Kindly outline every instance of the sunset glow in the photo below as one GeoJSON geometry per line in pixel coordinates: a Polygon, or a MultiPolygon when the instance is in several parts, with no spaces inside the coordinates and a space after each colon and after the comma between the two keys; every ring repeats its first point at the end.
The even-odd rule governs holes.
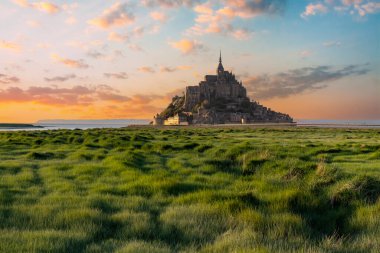
{"type": "Polygon", "coordinates": [[[113,119],[130,118],[149,119],[164,108],[174,95],[181,94],[187,85],[197,85],[206,74],[215,74],[220,50],[222,50],[224,67],[234,73],[247,89],[250,98],[276,110],[290,114],[294,119],[380,119],[380,2],[376,0],[282,0],[241,0],[205,1],[175,0],[65,1],[4,0],[0,2],[0,122],[35,122],[42,119],[113,119]]]}

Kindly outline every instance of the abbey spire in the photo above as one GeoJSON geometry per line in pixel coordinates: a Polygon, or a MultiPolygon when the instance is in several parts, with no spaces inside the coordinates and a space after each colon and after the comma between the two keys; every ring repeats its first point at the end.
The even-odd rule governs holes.
{"type": "Polygon", "coordinates": [[[222,62],[222,57],[221,52],[220,50],[219,64],[217,70],[218,77],[219,76],[224,74],[224,68],[222,62]]]}

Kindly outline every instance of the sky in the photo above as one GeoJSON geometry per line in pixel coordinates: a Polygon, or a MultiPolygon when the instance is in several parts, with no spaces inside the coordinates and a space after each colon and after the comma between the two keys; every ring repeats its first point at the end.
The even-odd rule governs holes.
{"type": "Polygon", "coordinates": [[[50,0],[43,1],[21,0],[0,0],[0,122],[35,122],[42,119],[150,119],[168,105],[174,95],[181,95],[186,85],[196,85],[208,74],[215,74],[221,49],[225,69],[233,72],[247,89],[250,98],[274,110],[289,114],[296,119],[332,119],[343,120],[380,119],[380,0],[149,0],[102,0],[72,1],[50,0]]]}

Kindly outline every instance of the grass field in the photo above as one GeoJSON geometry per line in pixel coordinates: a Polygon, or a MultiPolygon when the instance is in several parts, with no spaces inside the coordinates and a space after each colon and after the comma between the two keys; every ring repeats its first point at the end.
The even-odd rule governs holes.
{"type": "Polygon", "coordinates": [[[251,129],[239,128],[109,129],[14,132],[0,132],[0,252],[210,252],[380,252],[380,130],[294,128],[251,129]]]}

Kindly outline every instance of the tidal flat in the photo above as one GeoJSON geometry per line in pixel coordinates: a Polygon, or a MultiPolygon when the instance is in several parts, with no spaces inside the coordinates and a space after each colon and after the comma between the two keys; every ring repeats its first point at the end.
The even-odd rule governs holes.
{"type": "Polygon", "coordinates": [[[286,127],[280,128],[130,128],[120,129],[104,129],[0,132],[0,252],[227,252],[380,252],[380,129],[342,129],[286,127]]]}

